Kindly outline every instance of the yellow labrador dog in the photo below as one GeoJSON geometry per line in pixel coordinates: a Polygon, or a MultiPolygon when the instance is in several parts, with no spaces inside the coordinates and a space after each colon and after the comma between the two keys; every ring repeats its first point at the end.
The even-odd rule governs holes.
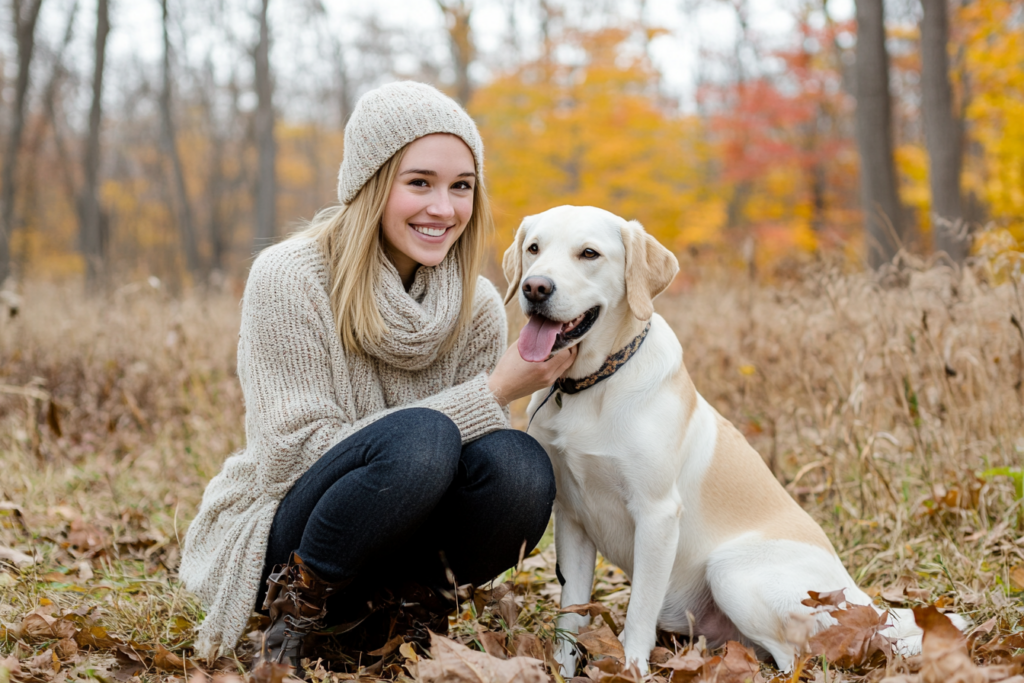
{"type": "MultiPolygon", "coordinates": [[[[857,587],[822,530],[784,489],[740,433],[699,395],[683,363],[683,350],[671,327],[654,311],[652,301],[678,273],[678,260],[639,225],[597,208],[564,206],[524,219],[502,262],[509,285],[505,303],[516,297],[529,320],[519,336],[519,352],[525,360],[539,362],[561,349],[578,344],[578,357],[565,376],[551,389],[535,393],[528,407],[529,433],[540,441],[552,461],[557,481],[555,540],[563,606],[590,602],[597,550],[631,577],[632,593],[621,638],[627,661],[645,673],[658,628],[677,633],[691,632],[687,613],[694,615],[694,632],[719,645],[732,638],[750,643],[771,654],[780,670],[791,671],[796,653],[785,635],[792,616],[813,611],[800,603],[813,591],[844,589],[849,603],[871,605],[871,598],[857,587]]],[[[884,634],[899,639],[897,647],[908,654],[920,649],[920,633],[909,610],[896,610],[884,634]]],[[[565,677],[575,674],[578,656],[572,643],[564,640],[556,655],[565,677]]],[[[589,618],[565,613],[558,624],[574,634],[589,618]]],[[[814,615],[816,629],[836,622],[828,615],[814,615]]]]}

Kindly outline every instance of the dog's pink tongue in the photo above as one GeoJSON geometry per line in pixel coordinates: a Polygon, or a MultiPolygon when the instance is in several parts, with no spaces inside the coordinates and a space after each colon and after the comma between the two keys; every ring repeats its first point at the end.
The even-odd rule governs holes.
{"type": "Polygon", "coordinates": [[[530,317],[528,322],[521,331],[518,342],[518,349],[521,356],[524,360],[532,362],[544,362],[550,355],[558,334],[562,327],[562,323],[550,320],[539,315],[535,315],[530,317]]]}

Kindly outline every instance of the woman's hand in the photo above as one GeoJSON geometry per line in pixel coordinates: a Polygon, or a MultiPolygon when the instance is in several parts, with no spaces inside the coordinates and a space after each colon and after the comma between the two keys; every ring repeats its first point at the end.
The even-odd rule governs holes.
{"type": "Polygon", "coordinates": [[[560,351],[543,362],[529,362],[522,359],[519,352],[517,343],[511,343],[489,378],[489,387],[500,405],[505,406],[515,400],[552,385],[571,365],[575,359],[577,352],[576,346],[560,351]]]}

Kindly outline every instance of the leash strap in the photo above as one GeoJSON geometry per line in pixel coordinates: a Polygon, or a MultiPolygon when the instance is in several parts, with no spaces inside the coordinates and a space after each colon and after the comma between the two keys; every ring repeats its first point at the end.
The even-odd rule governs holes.
{"type": "Polygon", "coordinates": [[[579,379],[561,378],[555,381],[548,394],[531,417],[528,423],[527,432],[534,418],[557,390],[567,394],[575,394],[591,387],[613,375],[637,352],[642,345],[651,327],[652,323],[648,322],[643,331],[622,349],[608,357],[602,365],[595,373],[579,379]]]}

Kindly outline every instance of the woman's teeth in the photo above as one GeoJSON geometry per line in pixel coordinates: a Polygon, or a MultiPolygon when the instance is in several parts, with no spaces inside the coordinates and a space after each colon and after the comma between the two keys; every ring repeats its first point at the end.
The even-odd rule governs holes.
{"type": "Polygon", "coordinates": [[[412,225],[413,229],[418,232],[425,235],[434,237],[438,236],[442,236],[445,232],[447,228],[430,228],[416,225],[412,225]]]}

